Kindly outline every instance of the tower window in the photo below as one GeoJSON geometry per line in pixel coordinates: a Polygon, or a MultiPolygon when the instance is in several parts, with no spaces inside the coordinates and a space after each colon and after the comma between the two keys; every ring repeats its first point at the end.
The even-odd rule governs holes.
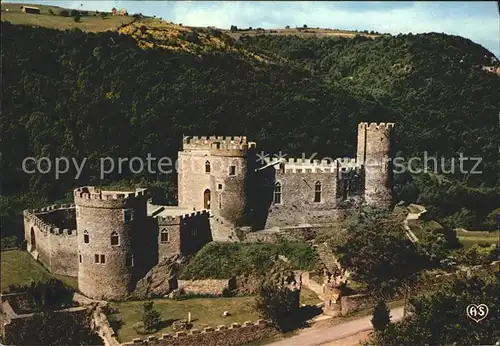
{"type": "Polygon", "coordinates": [[[82,256],[83,255],[79,254],[79,263],[82,263],[82,256]]]}
{"type": "Polygon", "coordinates": [[[132,209],[125,209],[124,212],[124,220],[125,222],[129,222],[133,220],[134,218],[134,210],[132,209]]]}
{"type": "Polygon", "coordinates": [[[205,164],[205,173],[210,173],[211,171],[211,166],[209,161],[206,161],[205,164]]]}
{"type": "Polygon", "coordinates": [[[235,165],[231,165],[230,167],[229,165],[229,175],[231,176],[235,176],[236,174],[236,167],[235,165]]]}
{"type": "Polygon", "coordinates": [[[219,190],[219,191],[223,189],[223,185],[219,183],[218,185],[217,183],[217,190],[219,190]]]}
{"type": "Polygon", "coordinates": [[[165,243],[169,242],[169,234],[167,229],[163,229],[161,232],[160,239],[161,243],[165,243]]]}
{"type": "Polygon", "coordinates": [[[317,181],[315,184],[315,191],[314,198],[314,202],[318,203],[321,202],[321,182],[317,181]]]}
{"type": "Polygon", "coordinates": [[[115,230],[113,233],[112,231],[111,238],[111,245],[114,246],[118,246],[119,244],[119,236],[117,232],[115,230]]]}
{"type": "Polygon", "coordinates": [[[89,237],[88,231],[85,230],[84,233],[84,243],[88,243],[87,244],[90,242],[89,237]]]}
{"type": "Polygon", "coordinates": [[[105,264],[105,256],[104,254],[100,255],[99,254],[95,254],[94,257],[94,262],[98,264],[105,264]]]}
{"type": "Polygon", "coordinates": [[[132,254],[128,254],[130,255],[127,255],[126,262],[126,266],[130,267],[134,267],[134,256],[132,254]]]}
{"type": "Polygon", "coordinates": [[[191,235],[192,237],[196,237],[197,235],[197,228],[195,227],[193,227],[191,231],[191,235]]]}
{"type": "Polygon", "coordinates": [[[281,204],[282,186],[280,182],[276,182],[274,190],[274,195],[273,204],[281,204]]]}
{"type": "Polygon", "coordinates": [[[219,194],[218,199],[218,208],[221,209],[222,207],[222,195],[219,194]]]}

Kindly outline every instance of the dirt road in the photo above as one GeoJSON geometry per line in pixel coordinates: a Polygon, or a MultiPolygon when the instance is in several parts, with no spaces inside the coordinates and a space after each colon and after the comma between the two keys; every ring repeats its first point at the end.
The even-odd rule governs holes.
{"type": "MultiPolygon", "coordinates": [[[[362,332],[367,331],[372,329],[371,319],[371,315],[328,327],[316,328],[301,331],[298,335],[269,344],[266,346],[316,346],[331,343],[330,345],[335,345],[335,341],[353,336],[356,334],[366,337],[362,332]]],[[[392,321],[395,322],[401,320],[403,316],[403,307],[399,307],[391,310],[392,321]]],[[[356,344],[353,340],[349,340],[349,344],[356,344]]]]}

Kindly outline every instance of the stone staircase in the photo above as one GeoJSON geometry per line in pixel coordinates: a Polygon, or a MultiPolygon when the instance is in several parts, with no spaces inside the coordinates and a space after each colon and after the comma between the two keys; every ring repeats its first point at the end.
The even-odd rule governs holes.
{"type": "Polygon", "coordinates": [[[236,234],[236,230],[234,226],[221,217],[210,214],[210,225],[212,234],[212,238],[214,242],[238,242],[239,240],[236,234]]]}

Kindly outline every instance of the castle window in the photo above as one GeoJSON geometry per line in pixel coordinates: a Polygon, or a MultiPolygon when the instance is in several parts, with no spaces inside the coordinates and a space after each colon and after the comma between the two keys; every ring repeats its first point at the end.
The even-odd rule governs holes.
{"type": "Polygon", "coordinates": [[[105,255],[103,254],[101,255],[100,256],[100,263],[103,264],[105,263],[105,255]]]}
{"type": "Polygon", "coordinates": [[[223,185],[219,183],[218,185],[217,183],[217,190],[219,190],[219,191],[223,189],[223,185]]]}
{"type": "Polygon", "coordinates": [[[211,162],[207,161],[205,163],[205,173],[210,173],[211,169],[210,163],[211,162]]]}
{"type": "Polygon", "coordinates": [[[321,182],[317,181],[315,184],[315,191],[314,198],[314,202],[318,203],[321,202],[321,182]]]}
{"type": "Polygon", "coordinates": [[[94,261],[95,263],[100,264],[105,264],[105,255],[101,254],[103,255],[95,254],[94,261]]]}
{"type": "Polygon", "coordinates": [[[193,229],[192,227],[191,234],[192,237],[196,237],[197,235],[197,229],[195,226],[193,229]]]}
{"type": "Polygon", "coordinates": [[[282,186],[280,182],[276,182],[274,190],[274,195],[273,204],[281,204],[282,186]]]}
{"type": "Polygon", "coordinates": [[[231,165],[230,167],[229,165],[229,176],[235,176],[236,174],[236,167],[235,165],[231,165]]]}
{"type": "Polygon", "coordinates": [[[126,266],[130,267],[134,267],[134,256],[132,254],[128,254],[130,255],[127,255],[126,262],[126,266]]]}
{"type": "Polygon", "coordinates": [[[95,263],[100,263],[100,258],[98,254],[95,254],[95,263]]]}
{"type": "Polygon", "coordinates": [[[218,197],[218,208],[221,209],[222,207],[222,195],[219,194],[218,197]]]}
{"type": "Polygon", "coordinates": [[[160,236],[161,240],[160,238],[161,243],[165,243],[169,242],[169,234],[167,229],[163,229],[161,232],[161,238],[160,236]]]}
{"type": "Polygon", "coordinates": [[[83,255],[79,254],[79,263],[82,263],[82,256],[83,255]]]}
{"type": "Polygon", "coordinates": [[[113,233],[112,231],[111,238],[111,245],[114,246],[118,246],[119,244],[119,237],[118,233],[114,231],[113,233]]]}
{"type": "Polygon", "coordinates": [[[89,236],[88,231],[85,230],[84,233],[84,243],[88,243],[87,244],[91,241],[89,241],[89,236]]]}
{"type": "Polygon", "coordinates": [[[134,210],[132,209],[125,209],[124,212],[124,220],[125,222],[129,222],[133,220],[134,218],[134,210]]]}

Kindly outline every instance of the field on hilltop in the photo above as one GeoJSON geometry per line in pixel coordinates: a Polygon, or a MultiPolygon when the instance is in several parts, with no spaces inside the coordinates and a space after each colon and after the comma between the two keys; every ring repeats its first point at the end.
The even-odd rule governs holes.
{"type": "Polygon", "coordinates": [[[99,32],[111,30],[117,30],[120,26],[131,23],[134,19],[132,16],[127,16],[119,15],[113,16],[109,14],[103,18],[99,12],[88,10],[79,10],[80,12],[85,11],[89,14],[83,14],[77,23],[72,16],[60,16],[61,11],[66,11],[71,12],[72,9],[67,9],[56,6],[39,5],[35,4],[1,3],[1,14],[2,20],[13,24],[26,25],[65,30],[77,28],[84,31],[91,32],[99,32]],[[21,6],[33,6],[40,9],[41,14],[29,14],[22,11],[21,6]]]}

